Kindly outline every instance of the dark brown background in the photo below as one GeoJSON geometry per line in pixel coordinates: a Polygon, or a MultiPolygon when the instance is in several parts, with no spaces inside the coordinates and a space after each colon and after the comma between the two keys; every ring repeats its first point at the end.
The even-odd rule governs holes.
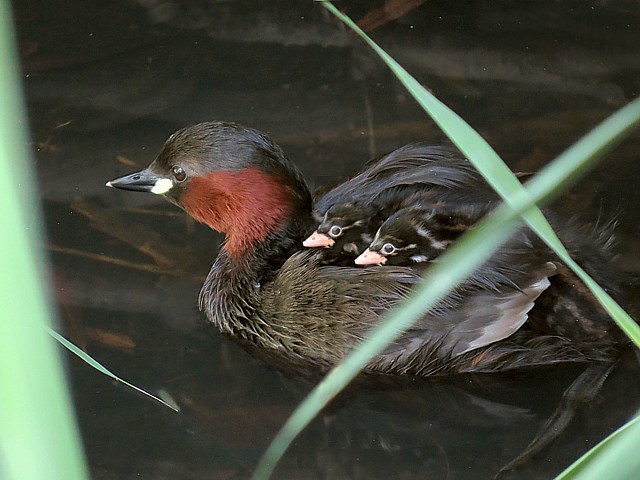
{"type": "MultiPolygon", "coordinates": [[[[373,53],[313,1],[162,2],[158,0],[79,2],[21,0],[14,3],[34,150],[49,235],[48,243],[65,332],[90,353],[126,379],[154,391],[165,389],[184,408],[178,415],[114,384],[74,358],[70,358],[75,401],[94,479],[246,479],[272,437],[311,384],[272,369],[205,325],[196,307],[197,291],[214,257],[220,238],[152,195],[133,195],[104,188],[105,181],[148,164],[171,132],[188,124],[215,119],[238,121],[270,133],[316,186],[351,172],[370,157],[414,140],[447,141],[373,53]]],[[[520,2],[498,1],[446,2],[336,2],[371,32],[372,37],[430,89],[484,135],[515,171],[535,171],[640,92],[640,9],[635,2],[520,2]]],[[[580,369],[562,369],[498,377],[469,377],[352,389],[309,427],[285,456],[274,479],[488,478],[522,450],[554,408],[562,392],[580,369]]],[[[636,131],[581,183],[556,202],[555,208],[593,223],[616,216],[621,269],[640,274],[638,189],[640,134],[636,131]]],[[[512,478],[549,478],[634,413],[640,388],[633,358],[617,367],[598,400],[582,410],[561,439],[512,478]]]]}

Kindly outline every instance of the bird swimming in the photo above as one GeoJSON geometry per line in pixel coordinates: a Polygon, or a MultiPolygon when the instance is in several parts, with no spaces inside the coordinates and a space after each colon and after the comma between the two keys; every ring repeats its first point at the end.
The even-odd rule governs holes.
{"type": "MultiPolygon", "coordinates": [[[[409,208],[426,199],[445,216],[448,204],[455,216],[470,203],[493,207],[496,197],[467,161],[440,147],[412,144],[367,163],[359,173],[314,199],[303,176],[278,145],[258,130],[227,122],[206,122],[182,129],[170,136],[154,161],[143,170],[107,182],[108,187],[159,194],[197,220],[226,235],[225,240],[201,290],[199,302],[209,321],[224,333],[283,357],[324,367],[334,366],[360,343],[394,306],[403,300],[421,279],[420,265],[407,264],[360,267],[352,263],[357,253],[352,253],[348,264],[326,248],[307,249],[302,245],[328,211],[351,204],[372,206],[380,223],[395,213],[388,210],[409,208]]],[[[478,270],[365,366],[365,371],[390,374],[429,375],[466,372],[492,372],[565,362],[609,361],[626,338],[580,282],[532,232],[523,226],[478,270]]],[[[620,282],[607,266],[613,256],[603,239],[567,225],[562,236],[571,252],[585,260],[585,266],[616,295],[620,282]]]]}

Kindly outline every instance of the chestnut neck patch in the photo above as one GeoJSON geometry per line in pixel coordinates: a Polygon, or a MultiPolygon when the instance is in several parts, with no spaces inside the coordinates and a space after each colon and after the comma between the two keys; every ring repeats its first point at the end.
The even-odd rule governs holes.
{"type": "Polygon", "coordinates": [[[212,172],[205,176],[192,178],[181,199],[182,206],[189,215],[213,229],[226,234],[225,248],[231,256],[240,256],[257,242],[263,239],[271,232],[277,231],[290,213],[291,208],[292,192],[275,177],[255,168],[247,168],[237,171],[222,171],[212,172]]]}

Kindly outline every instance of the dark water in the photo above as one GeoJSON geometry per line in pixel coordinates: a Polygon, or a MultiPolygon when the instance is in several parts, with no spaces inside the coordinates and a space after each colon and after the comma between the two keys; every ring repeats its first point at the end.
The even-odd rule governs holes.
{"type": "MultiPolygon", "coordinates": [[[[115,372],[152,392],[165,389],[183,408],[179,415],[111,382],[74,358],[69,358],[74,396],[93,479],[246,479],[272,437],[312,384],[273,370],[206,325],[196,306],[197,293],[221,238],[152,195],[135,195],[106,189],[103,182],[149,163],[168,135],[181,126],[211,119],[235,120],[270,133],[316,186],[346,174],[372,156],[416,139],[444,143],[444,137],[373,54],[312,2],[119,1],[105,2],[18,1],[14,2],[34,148],[49,235],[48,245],[66,334],[115,372]]],[[[462,6],[430,0],[395,20],[382,19],[371,35],[437,95],[477,128],[516,171],[535,171],[596,124],[640,93],[640,9],[635,2],[555,2],[551,4],[475,1],[462,6]]],[[[581,371],[573,367],[500,376],[476,376],[354,388],[338,399],[297,439],[273,477],[286,479],[487,478],[523,450],[557,405],[561,394],[581,371]]],[[[619,268],[640,274],[639,222],[640,134],[636,131],[579,184],[554,204],[556,209],[595,222],[618,216],[619,268]]],[[[640,383],[633,357],[621,361],[594,402],[581,408],[560,439],[515,473],[512,478],[549,478],[622,423],[639,407],[640,383]]],[[[373,27],[381,2],[344,2],[337,5],[373,27]]],[[[629,290],[638,292],[638,282],[630,282],[629,290]]]]}

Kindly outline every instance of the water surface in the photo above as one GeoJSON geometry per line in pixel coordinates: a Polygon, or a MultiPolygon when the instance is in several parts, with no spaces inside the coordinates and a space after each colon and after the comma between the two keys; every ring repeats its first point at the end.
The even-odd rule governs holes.
{"type": "MultiPolygon", "coordinates": [[[[196,306],[197,294],[222,238],[153,195],[135,195],[103,188],[105,181],[150,163],[168,135],[184,125],[215,119],[237,121],[270,133],[316,187],[348,174],[373,156],[414,140],[447,143],[445,138],[369,49],[312,2],[219,2],[189,1],[43,2],[15,1],[26,93],[57,297],[67,335],[119,375],[151,391],[166,390],[183,408],[179,415],[113,383],[73,357],[69,359],[74,397],[93,479],[246,479],[282,423],[313,385],[308,380],[276,371],[206,325],[196,306]]],[[[377,15],[383,2],[342,2],[337,5],[373,29],[372,36],[432,91],[480,131],[515,171],[534,171],[640,92],[640,11],[634,2],[558,2],[548,5],[474,1],[461,6],[428,1],[395,20],[377,15]]],[[[352,388],[338,399],[300,436],[282,461],[274,479],[491,478],[499,468],[521,452],[556,407],[563,391],[581,371],[573,367],[498,376],[479,376],[383,383],[352,388]]],[[[593,224],[616,217],[620,269],[640,274],[639,222],[640,134],[635,132],[586,178],[554,204],[554,209],[593,224]]],[[[637,408],[640,388],[635,358],[624,358],[593,403],[579,409],[575,419],[557,442],[515,473],[512,478],[549,478],[626,420],[637,408]]],[[[629,281],[630,292],[638,291],[638,282],[629,281]]]]}

